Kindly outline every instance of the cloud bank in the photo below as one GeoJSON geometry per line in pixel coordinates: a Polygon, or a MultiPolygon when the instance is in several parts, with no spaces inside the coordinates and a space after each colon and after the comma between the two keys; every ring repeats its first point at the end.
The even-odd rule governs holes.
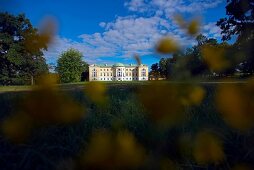
{"type": "MultiPolygon", "coordinates": [[[[197,14],[197,11],[200,15],[206,10],[210,8],[214,8],[222,2],[222,0],[128,0],[123,5],[134,14],[122,17],[118,16],[113,22],[102,22],[97,24],[105,30],[102,32],[97,32],[93,34],[83,34],[78,36],[79,41],[76,41],[63,37],[56,36],[54,41],[52,44],[44,54],[48,62],[55,62],[57,58],[61,53],[69,48],[74,48],[80,50],[84,55],[85,60],[89,63],[108,63],[115,59],[115,60],[132,58],[135,53],[141,56],[148,55],[154,55],[154,46],[159,39],[164,36],[170,36],[180,42],[183,47],[194,45],[195,41],[194,38],[186,35],[184,31],[179,28],[172,18],[176,14],[197,14]]],[[[220,29],[214,25],[216,23],[207,23],[202,26],[201,33],[209,37],[220,38],[220,29]]]]}

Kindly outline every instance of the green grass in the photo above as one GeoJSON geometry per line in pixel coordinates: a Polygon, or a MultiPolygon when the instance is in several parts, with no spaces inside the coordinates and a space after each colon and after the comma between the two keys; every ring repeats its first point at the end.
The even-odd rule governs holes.
{"type": "Polygon", "coordinates": [[[31,90],[32,86],[0,86],[0,93],[3,92],[9,92],[20,91],[24,91],[31,90]]]}
{"type": "MultiPolygon", "coordinates": [[[[9,92],[16,92],[27,91],[31,90],[33,86],[0,86],[0,93],[9,92]]],[[[115,82],[111,81],[106,81],[104,82],[100,82],[110,86],[113,85],[132,85],[147,84],[147,82],[135,81],[131,82],[127,81],[115,82]]],[[[68,83],[56,85],[63,89],[72,89],[81,88],[89,82],[78,82],[74,83],[68,83]]]]}
{"type": "MultiPolygon", "coordinates": [[[[253,154],[253,131],[246,133],[240,132],[227,126],[216,109],[214,102],[214,96],[216,92],[216,84],[209,84],[204,86],[207,92],[206,98],[200,106],[189,107],[184,111],[188,120],[182,124],[164,129],[157,128],[147,116],[147,112],[137,98],[137,90],[143,82],[131,83],[119,82],[104,82],[108,85],[108,95],[110,103],[103,107],[98,106],[92,102],[88,98],[79,87],[84,83],[60,85],[63,86],[70,86],[70,90],[67,92],[71,98],[86,108],[86,117],[77,123],[68,125],[55,125],[45,126],[35,129],[33,133],[25,144],[16,145],[10,142],[0,133],[0,164],[2,169],[56,169],[58,165],[66,160],[70,160],[75,163],[78,159],[80,152],[86,150],[91,134],[98,129],[103,129],[115,133],[120,130],[127,130],[132,133],[140,144],[144,147],[149,158],[142,169],[159,169],[158,163],[162,159],[167,158],[172,160],[179,169],[215,169],[230,169],[236,164],[240,163],[252,165],[254,157],[253,154]],[[190,154],[191,150],[184,154],[179,149],[179,138],[183,135],[189,136],[191,140],[188,142],[191,143],[196,134],[202,130],[208,130],[218,135],[223,142],[224,150],[227,157],[225,160],[217,164],[198,165],[190,154]]],[[[10,87],[5,87],[15,92],[4,93],[0,94],[0,122],[4,120],[9,116],[17,111],[17,106],[28,92],[22,92],[10,87]]],[[[29,86],[23,89],[29,89],[29,86]]]]}

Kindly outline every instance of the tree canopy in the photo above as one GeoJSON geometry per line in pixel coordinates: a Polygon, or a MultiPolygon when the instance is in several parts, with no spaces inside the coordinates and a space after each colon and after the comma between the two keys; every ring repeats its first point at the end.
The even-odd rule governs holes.
{"type": "Polygon", "coordinates": [[[43,50],[47,50],[47,41],[41,41],[42,36],[39,34],[37,29],[33,27],[29,20],[22,14],[15,16],[8,13],[0,13],[0,84],[5,85],[23,84],[27,84],[35,77],[48,72],[48,69],[45,58],[43,58],[43,50]]]}
{"type": "Polygon", "coordinates": [[[242,60],[240,64],[240,69],[242,72],[249,73],[254,73],[254,51],[253,47],[254,41],[254,0],[227,0],[226,11],[227,17],[220,19],[217,23],[217,24],[221,29],[222,39],[223,41],[232,39],[232,36],[236,36],[237,40],[235,44],[234,45],[235,52],[242,52],[239,56],[242,60]]]}
{"type": "Polygon", "coordinates": [[[81,76],[83,72],[87,72],[88,70],[88,65],[86,62],[82,61],[82,57],[83,57],[82,53],[75,49],[71,48],[61,54],[57,62],[57,65],[56,70],[58,73],[60,77],[60,81],[63,83],[66,83],[77,82],[81,81],[81,76]]]}

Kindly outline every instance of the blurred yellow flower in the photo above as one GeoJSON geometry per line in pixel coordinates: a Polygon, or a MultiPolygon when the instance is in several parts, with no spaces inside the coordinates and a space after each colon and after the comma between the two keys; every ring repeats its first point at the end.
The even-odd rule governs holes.
{"type": "Polygon", "coordinates": [[[48,17],[43,20],[39,29],[39,34],[28,33],[24,35],[25,39],[25,47],[28,51],[33,53],[38,51],[38,49],[46,48],[48,44],[52,42],[53,39],[57,29],[57,25],[55,20],[53,18],[49,17],[48,17]]]}
{"type": "Polygon", "coordinates": [[[193,19],[189,22],[184,20],[184,18],[180,15],[176,15],[174,18],[176,22],[181,28],[186,30],[188,34],[195,36],[199,33],[200,29],[200,23],[199,19],[193,19]]]}
{"type": "Polygon", "coordinates": [[[175,125],[182,121],[183,117],[182,106],[180,99],[178,95],[178,91],[177,86],[171,84],[158,82],[152,82],[152,83],[142,87],[141,88],[139,92],[139,99],[146,109],[148,113],[150,120],[160,126],[166,126],[175,125]]]}
{"type": "Polygon", "coordinates": [[[251,81],[246,84],[223,84],[218,87],[216,98],[216,104],[218,109],[222,115],[226,123],[235,128],[242,130],[246,130],[251,128],[254,127],[254,93],[252,81],[251,81]]]}
{"type": "Polygon", "coordinates": [[[190,86],[189,88],[188,86],[187,94],[182,97],[182,101],[183,105],[187,106],[196,105],[200,105],[202,102],[204,98],[206,93],[204,89],[202,87],[198,86],[190,86]]]}
{"type": "Polygon", "coordinates": [[[40,90],[35,90],[31,92],[23,102],[23,103],[20,109],[25,113],[32,117],[34,121],[38,122],[39,124],[58,123],[71,123],[79,120],[83,117],[85,112],[84,107],[83,107],[62,92],[56,90],[48,89],[38,89],[40,90]]]}
{"type": "Polygon", "coordinates": [[[187,29],[189,34],[191,35],[195,35],[194,36],[198,34],[200,30],[200,24],[199,20],[192,20],[189,24],[187,29]]]}
{"type": "Polygon", "coordinates": [[[198,164],[208,164],[212,163],[217,164],[225,159],[225,155],[223,150],[223,146],[221,141],[219,138],[212,134],[207,132],[202,132],[198,133],[195,139],[193,153],[193,155],[198,164]]]}
{"type": "Polygon", "coordinates": [[[156,47],[157,52],[164,54],[168,54],[172,53],[177,52],[180,48],[178,44],[175,40],[170,37],[166,37],[162,39],[158,42],[158,43],[156,47]]]}
{"type": "Polygon", "coordinates": [[[6,119],[2,122],[1,128],[1,132],[2,131],[5,137],[13,142],[17,143],[24,142],[29,135],[32,129],[33,123],[29,117],[25,114],[21,113],[18,113],[6,119]]]}
{"type": "Polygon", "coordinates": [[[107,103],[108,102],[107,91],[106,85],[100,82],[89,82],[89,83],[85,85],[85,92],[90,99],[97,104],[102,105],[107,103]]]}
{"type": "Polygon", "coordinates": [[[222,47],[207,46],[209,45],[205,46],[204,46],[201,51],[204,59],[207,64],[211,70],[216,71],[221,71],[229,67],[230,66],[230,62],[229,61],[225,59],[225,49],[222,47]]]}
{"type": "Polygon", "coordinates": [[[123,132],[119,132],[119,133],[115,135],[105,131],[101,131],[93,134],[89,143],[87,151],[84,154],[81,159],[82,165],[87,168],[94,169],[92,168],[103,169],[113,169],[132,168],[136,168],[142,165],[144,160],[144,151],[142,147],[138,145],[133,135],[127,131],[123,132]]]}

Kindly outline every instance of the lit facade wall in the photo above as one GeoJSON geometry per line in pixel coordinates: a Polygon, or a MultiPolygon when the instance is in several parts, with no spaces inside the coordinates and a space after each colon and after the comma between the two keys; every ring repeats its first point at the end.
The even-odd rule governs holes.
{"type": "Polygon", "coordinates": [[[118,63],[119,64],[111,65],[106,65],[108,64],[102,65],[98,65],[94,64],[89,66],[89,81],[147,81],[148,79],[148,66],[143,64],[139,65],[132,65],[134,64],[125,65],[118,63]]]}

